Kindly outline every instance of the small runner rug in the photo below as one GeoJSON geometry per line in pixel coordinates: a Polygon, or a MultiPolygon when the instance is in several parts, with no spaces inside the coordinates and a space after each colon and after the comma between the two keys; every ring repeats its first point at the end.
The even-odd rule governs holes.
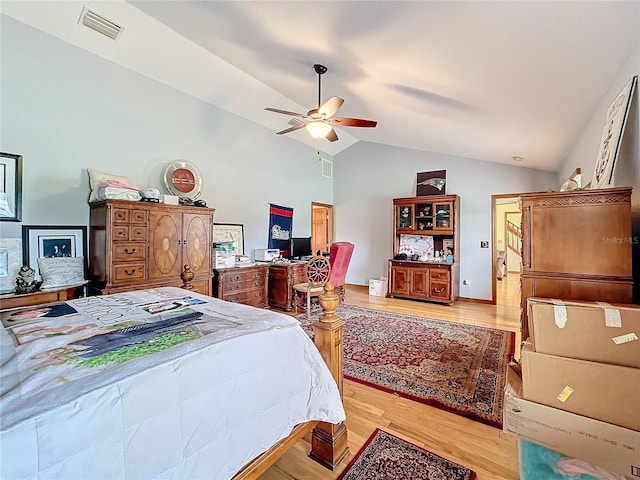
{"type": "Polygon", "coordinates": [[[469,480],[475,479],[475,473],[471,470],[379,429],[376,430],[338,478],[338,480],[469,480]]]}
{"type": "MultiPolygon", "coordinates": [[[[349,305],[341,304],[336,313],[345,322],[344,333],[344,377],[389,392],[462,415],[498,428],[502,427],[503,390],[505,385],[506,368],[513,355],[516,334],[507,331],[374,310],[349,305]]],[[[312,335],[312,329],[304,314],[298,317],[306,332],[312,335]]],[[[322,311],[318,310],[313,314],[312,321],[318,319],[322,311]]]]}

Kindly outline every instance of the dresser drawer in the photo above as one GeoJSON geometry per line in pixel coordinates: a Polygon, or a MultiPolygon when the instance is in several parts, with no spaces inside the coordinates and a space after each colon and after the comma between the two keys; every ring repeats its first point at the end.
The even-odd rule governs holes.
{"type": "Polygon", "coordinates": [[[146,241],[147,237],[147,230],[146,226],[133,225],[129,227],[129,240],[136,241],[146,241]]]}
{"type": "Polygon", "coordinates": [[[429,276],[431,280],[440,280],[448,282],[450,277],[449,270],[431,269],[429,269],[429,276]]]}
{"type": "Polygon", "coordinates": [[[130,213],[130,223],[135,224],[145,224],[146,226],[147,220],[147,211],[145,210],[132,209],[130,213]]]}
{"type": "Polygon", "coordinates": [[[114,225],[115,224],[128,224],[130,221],[130,209],[126,208],[119,208],[115,207],[117,208],[113,208],[112,215],[114,225]]]}
{"type": "Polygon", "coordinates": [[[251,278],[247,280],[227,281],[225,280],[223,287],[223,294],[225,295],[229,292],[236,292],[248,290],[255,290],[256,288],[263,289],[267,280],[263,277],[259,278],[251,278]]]}
{"type": "Polygon", "coordinates": [[[135,263],[130,263],[114,265],[114,284],[123,283],[127,283],[133,281],[142,280],[146,278],[146,264],[143,262],[137,262],[135,263]]]}
{"type": "Polygon", "coordinates": [[[430,286],[429,297],[443,299],[449,299],[449,283],[441,281],[431,281],[430,286]]]}
{"type": "Polygon", "coordinates": [[[239,272],[228,273],[224,275],[224,283],[241,283],[250,281],[255,280],[265,279],[266,275],[266,269],[264,270],[258,270],[239,272]]]}
{"type": "Polygon", "coordinates": [[[129,235],[129,226],[127,225],[120,225],[118,226],[114,226],[112,230],[112,234],[114,242],[115,241],[126,241],[130,240],[129,235]]]}
{"type": "Polygon", "coordinates": [[[139,260],[146,260],[146,244],[141,242],[134,243],[133,241],[128,243],[115,243],[113,250],[113,254],[114,262],[129,262],[139,260]]]}
{"type": "Polygon", "coordinates": [[[224,294],[222,299],[230,302],[239,303],[255,306],[265,303],[264,292],[262,288],[258,290],[234,293],[224,294]]]}

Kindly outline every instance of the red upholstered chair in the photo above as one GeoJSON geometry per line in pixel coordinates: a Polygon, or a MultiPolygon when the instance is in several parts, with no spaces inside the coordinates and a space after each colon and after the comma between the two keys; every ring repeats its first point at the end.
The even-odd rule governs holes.
{"type": "Polygon", "coordinates": [[[335,287],[334,291],[343,301],[345,293],[344,286],[347,272],[354,248],[353,244],[349,242],[334,242],[330,247],[330,259],[331,271],[328,281],[335,287]]]}

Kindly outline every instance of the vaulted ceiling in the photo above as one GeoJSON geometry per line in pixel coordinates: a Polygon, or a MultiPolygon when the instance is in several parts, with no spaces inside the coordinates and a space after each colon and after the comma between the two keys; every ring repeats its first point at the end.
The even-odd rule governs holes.
{"type": "MultiPolygon", "coordinates": [[[[289,117],[265,111],[266,106],[304,113],[317,106],[317,76],[312,67],[317,62],[329,67],[322,79],[323,101],[334,95],[346,99],[338,115],[378,120],[377,128],[337,128],[338,142],[314,141],[303,129],[287,135],[334,155],[360,140],[510,164],[512,155],[525,158],[519,165],[556,171],[626,60],[640,45],[640,1],[293,1],[145,1],[85,2],[92,8],[125,27],[120,39],[106,47],[95,32],[81,32],[77,24],[82,2],[2,2],[3,12],[78,45],[276,131],[288,128],[289,117]],[[53,16],[61,22],[61,26],[51,26],[53,16]]],[[[288,141],[279,136],[273,141],[288,141]]]]}

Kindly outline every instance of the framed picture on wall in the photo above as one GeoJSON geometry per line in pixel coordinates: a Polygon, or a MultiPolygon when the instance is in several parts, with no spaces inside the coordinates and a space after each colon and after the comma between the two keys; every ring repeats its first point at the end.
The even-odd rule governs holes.
{"type": "Polygon", "coordinates": [[[444,195],[446,188],[446,170],[440,170],[438,171],[434,171],[417,173],[416,196],[444,195]]]}
{"type": "MultiPolygon", "coordinates": [[[[85,268],[86,266],[87,238],[87,226],[31,226],[23,225],[22,230],[23,263],[30,266],[38,273],[38,258],[69,257],[85,257],[85,268]]],[[[40,277],[38,274],[37,278],[39,281],[40,277]]]]}
{"type": "Polygon", "coordinates": [[[23,157],[19,155],[7,153],[0,153],[0,221],[21,221],[22,205],[22,167],[23,157]]]}
{"type": "Polygon", "coordinates": [[[606,119],[602,134],[594,172],[590,188],[595,189],[602,188],[606,188],[612,185],[615,165],[618,155],[620,145],[633,95],[637,82],[637,75],[629,80],[607,109],[606,119]]]}

